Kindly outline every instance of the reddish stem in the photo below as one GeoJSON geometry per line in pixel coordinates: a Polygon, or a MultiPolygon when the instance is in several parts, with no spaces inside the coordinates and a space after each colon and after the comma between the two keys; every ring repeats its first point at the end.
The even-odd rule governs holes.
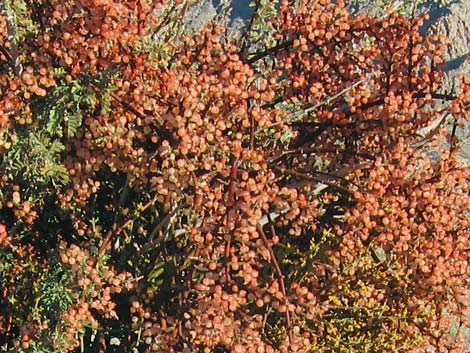
{"type": "MultiPolygon", "coordinates": [[[[228,195],[226,204],[229,209],[227,213],[227,226],[235,222],[236,212],[236,208],[234,207],[235,199],[235,194],[237,186],[238,176],[238,168],[242,160],[237,159],[234,163],[231,169],[229,187],[228,195]]],[[[227,229],[226,239],[225,254],[224,254],[227,262],[225,270],[226,283],[230,283],[231,279],[230,274],[230,266],[229,261],[231,242],[231,238],[230,229],[227,229]]]]}
{"type": "MultiPolygon", "coordinates": [[[[289,303],[284,279],[285,277],[282,272],[276,257],[268,240],[261,225],[258,224],[257,228],[261,238],[263,241],[270,254],[270,258],[279,279],[280,288],[284,298],[284,302],[286,306],[286,311],[285,313],[288,331],[289,345],[293,342],[291,327],[292,327],[290,314],[289,303]]],[[[274,235],[276,234],[273,224],[270,225],[272,234],[274,235]]]]}

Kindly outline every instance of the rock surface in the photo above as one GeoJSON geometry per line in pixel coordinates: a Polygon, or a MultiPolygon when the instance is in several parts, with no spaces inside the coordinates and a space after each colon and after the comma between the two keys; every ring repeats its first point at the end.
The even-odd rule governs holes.
{"type": "MultiPolygon", "coordinates": [[[[450,93],[455,93],[459,88],[458,82],[459,76],[463,73],[470,73],[470,63],[466,61],[470,53],[470,0],[429,0],[418,6],[416,13],[421,14],[428,13],[430,17],[423,29],[423,33],[430,35],[435,34],[444,35],[450,39],[450,43],[445,55],[446,62],[445,67],[446,76],[444,82],[443,91],[450,93]]],[[[383,7],[385,0],[350,0],[352,13],[359,12],[367,12],[377,16],[381,16],[377,9],[383,7]]],[[[394,1],[386,1],[394,8],[398,8],[400,4],[406,3],[405,0],[396,0],[394,1]]],[[[412,13],[412,8],[407,10],[412,13]]]]}
{"type": "Polygon", "coordinates": [[[204,0],[196,4],[187,15],[187,23],[185,23],[186,28],[190,29],[193,32],[200,32],[206,24],[214,18],[217,14],[216,9],[213,4],[211,0],[204,0]]]}
{"type": "MultiPolygon", "coordinates": [[[[422,6],[430,15],[430,19],[424,29],[426,33],[444,35],[451,41],[445,54],[445,74],[442,91],[446,93],[453,94],[460,93],[459,83],[461,74],[470,74],[470,63],[468,58],[470,53],[470,0],[454,0],[445,5],[431,1],[422,6]]],[[[463,128],[457,129],[456,134],[461,141],[462,149],[460,156],[464,163],[468,164],[470,160],[470,126],[466,122],[463,128]]]]}
{"type": "Polygon", "coordinates": [[[444,35],[450,39],[450,43],[445,56],[446,61],[445,68],[446,75],[444,83],[444,90],[450,93],[454,93],[458,91],[459,87],[458,81],[459,77],[462,73],[470,73],[470,64],[467,59],[470,52],[470,0],[455,0],[447,5],[441,5],[434,2],[430,2],[424,5],[431,17],[426,25],[427,29],[427,33],[444,35]]]}
{"type": "MultiPolygon", "coordinates": [[[[470,53],[470,0],[427,0],[417,7],[416,14],[422,14],[426,13],[430,15],[430,19],[426,22],[422,30],[424,34],[429,35],[437,34],[446,36],[450,41],[444,57],[445,61],[444,70],[445,75],[443,81],[441,92],[449,94],[457,94],[460,90],[459,86],[460,76],[463,74],[470,74],[470,63],[468,58],[470,53]]],[[[380,9],[386,0],[350,0],[351,8],[353,12],[365,12],[370,13],[376,16],[381,16],[380,9]]],[[[466,122],[463,127],[456,130],[456,134],[459,139],[462,146],[462,150],[460,154],[461,160],[464,164],[470,164],[470,125],[466,122]]],[[[386,3],[391,3],[393,8],[397,8],[400,4],[404,4],[408,0],[387,0],[386,3]]],[[[449,117],[446,123],[451,130],[454,123],[454,117],[449,117]]],[[[412,9],[405,9],[408,13],[412,13],[412,9]]],[[[423,132],[427,130],[423,128],[423,132]]]]}

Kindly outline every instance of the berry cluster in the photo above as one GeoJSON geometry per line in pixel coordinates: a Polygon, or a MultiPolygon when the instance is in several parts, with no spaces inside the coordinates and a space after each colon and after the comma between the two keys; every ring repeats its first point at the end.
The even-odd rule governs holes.
{"type": "Polygon", "coordinates": [[[166,29],[181,20],[191,1],[163,1],[59,0],[28,8],[39,27],[19,43],[10,39],[8,14],[0,12],[0,227],[0,261],[9,264],[0,269],[0,289],[22,305],[14,308],[11,301],[0,307],[0,337],[10,351],[39,349],[64,352],[105,350],[119,326],[121,344],[145,352],[349,352],[403,350],[417,352],[434,345],[436,352],[466,352],[463,342],[445,335],[452,315],[466,325],[469,313],[466,295],[470,279],[468,247],[469,170],[458,162],[458,138],[438,127],[422,140],[417,133],[449,113],[457,120],[467,118],[470,87],[468,78],[462,79],[462,93],[456,97],[439,93],[444,39],[420,35],[425,17],[408,19],[393,12],[382,18],[350,15],[344,1],[303,0],[297,5],[283,1],[277,15],[269,20],[272,47],[250,42],[251,28],[238,43],[215,21],[193,36],[182,25],[173,41],[166,42],[166,29]],[[32,166],[22,163],[18,150],[33,135],[41,146],[32,166]],[[30,186],[24,173],[44,181],[30,186]],[[20,52],[19,67],[12,58],[20,52]],[[451,148],[441,146],[446,137],[451,148]],[[72,119],[79,126],[71,130],[72,119]]]}

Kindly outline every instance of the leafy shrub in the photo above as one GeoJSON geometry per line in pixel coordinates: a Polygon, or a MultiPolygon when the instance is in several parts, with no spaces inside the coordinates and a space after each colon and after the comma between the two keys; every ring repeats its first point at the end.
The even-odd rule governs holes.
{"type": "Polygon", "coordinates": [[[420,35],[424,19],[392,12],[380,18],[364,14],[352,17],[343,1],[286,1],[274,12],[276,1],[258,1],[253,19],[245,31],[235,36],[217,22],[209,23],[201,33],[187,34],[181,20],[196,2],[168,1],[57,0],[22,2],[20,7],[4,6],[0,16],[0,286],[3,296],[0,317],[0,344],[5,352],[95,352],[112,350],[117,339],[124,350],[144,352],[421,352],[433,346],[436,352],[467,352],[462,333],[468,322],[469,240],[469,169],[458,162],[459,139],[439,124],[423,138],[422,129],[451,114],[459,124],[468,118],[470,79],[462,78],[462,94],[453,97],[439,92],[445,39],[420,35]],[[11,22],[21,16],[30,22],[11,22]]]}

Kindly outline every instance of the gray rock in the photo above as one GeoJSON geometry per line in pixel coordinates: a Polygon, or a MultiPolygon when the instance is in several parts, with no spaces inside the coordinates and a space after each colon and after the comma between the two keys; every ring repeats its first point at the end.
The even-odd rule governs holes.
{"type": "MultiPolygon", "coordinates": [[[[254,8],[249,6],[251,2],[255,1],[253,0],[233,0],[231,1],[232,5],[232,11],[231,16],[230,16],[232,20],[238,18],[243,19],[241,20],[246,20],[250,18],[254,10],[254,8]]],[[[218,7],[220,3],[220,0],[213,0],[214,6],[218,7]]]]}
{"type": "MultiPolygon", "coordinates": [[[[224,5],[220,0],[202,0],[189,10],[187,17],[186,28],[194,33],[201,31],[206,24],[217,16],[220,16],[224,5]]],[[[242,32],[243,28],[246,26],[246,22],[251,16],[255,8],[248,6],[253,0],[232,0],[231,2],[230,15],[226,18],[222,15],[225,19],[223,22],[229,23],[230,31],[235,35],[242,32]]]]}
{"type": "MultiPolygon", "coordinates": [[[[466,60],[470,52],[470,0],[428,0],[423,2],[414,10],[415,14],[420,15],[426,13],[430,15],[430,19],[425,24],[422,30],[423,34],[430,35],[437,34],[444,35],[450,39],[450,44],[445,54],[445,67],[444,65],[445,76],[443,86],[443,91],[450,93],[458,92],[458,78],[460,74],[470,72],[470,64],[466,60]]],[[[350,0],[349,2],[352,13],[360,13],[364,12],[381,17],[385,4],[389,4],[392,8],[401,10],[409,15],[413,12],[412,5],[414,1],[404,0],[350,0]]]]}
{"type": "MultiPolygon", "coordinates": [[[[470,74],[470,65],[468,58],[470,51],[470,0],[454,0],[445,5],[434,2],[429,2],[426,4],[430,18],[424,30],[426,34],[435,34],[444,35],[451,41],[444,55],[445,63],[444,69],[445,73],[442,89],[443,92],[451,94],[457,94],[461,91],[459,85],[461,74],[470,74]]],[[[470,159],[470,126],[465,122],[462,127],[456,128],[456,135],[460,142],[461,150],[459,155],[463,164],[468,164],[470,159]]],[[[449,121],[453,126],[454,120],[452,116],[449,121]]],[[[449,129],[453,128],[449,125],[449,129]]]]}
{"type": "Polygon", "coordinates": [[[187,15],[186,29],[194,33],[197,33],[201,31],[207,23],[211,21],[217,14],[216,9],[213,4],[211,0],[202,0],[195,5],[192,9],[190,9],[187,15]]]}
{"type": "Polygon", "coordinates": [[[470,72],[470,64],[467,60],[470,52],[470,0],[456,0],[446,5],[441,5],[434,2],[427,4],[431,18],[426,25],[426,33],[444,35],[450,39],[450,44],[445,54],[445,65],[444,69],[446,74],[443,87],[444,91],[455,93],[459,91],[459,75],[470,72]]]}
{"type": "MultiPolygon", "coordinates": [[[[467,59],[470,53],[470,0],[427,0],[417,7],[415,13],[419,15],[426,13],[430,15],[430,19],[425,24],[422,29],[422,34],[429,35],[437,34],[446,36],[451,41],[444,55],[445,62],[443,83],[441,89],[441,93],[456,94],[460,93],[459,83],[461,74],[470,74],[470,64],[467,59]]],[[[405,0],[350,0],[351,8],[353,12],[366,12],[376,16],[382,16],[380,10],[386,2],[396,7],[405,4],[411,1],[405,0]]],[[[463,127],[457,128],[455,132],[461,146],[460,159],[463,164],[470,164],[470,126],[466,122],[463,127]]],[[[444,123],[451,131],[454,124],[454,117],[449,116],[444,123]]],[[[405,7],[404,11],[409,14],[413,11],[405,7]]],[[[433,124],[428,128],[423,128],[423,133],[432,128],[433,124]]],[[[447,148],[451,147],[443,141],[443,145],[447,148]]],[[[435,151],[427,151],[431,153],[435,153],[435,151]]]]}

